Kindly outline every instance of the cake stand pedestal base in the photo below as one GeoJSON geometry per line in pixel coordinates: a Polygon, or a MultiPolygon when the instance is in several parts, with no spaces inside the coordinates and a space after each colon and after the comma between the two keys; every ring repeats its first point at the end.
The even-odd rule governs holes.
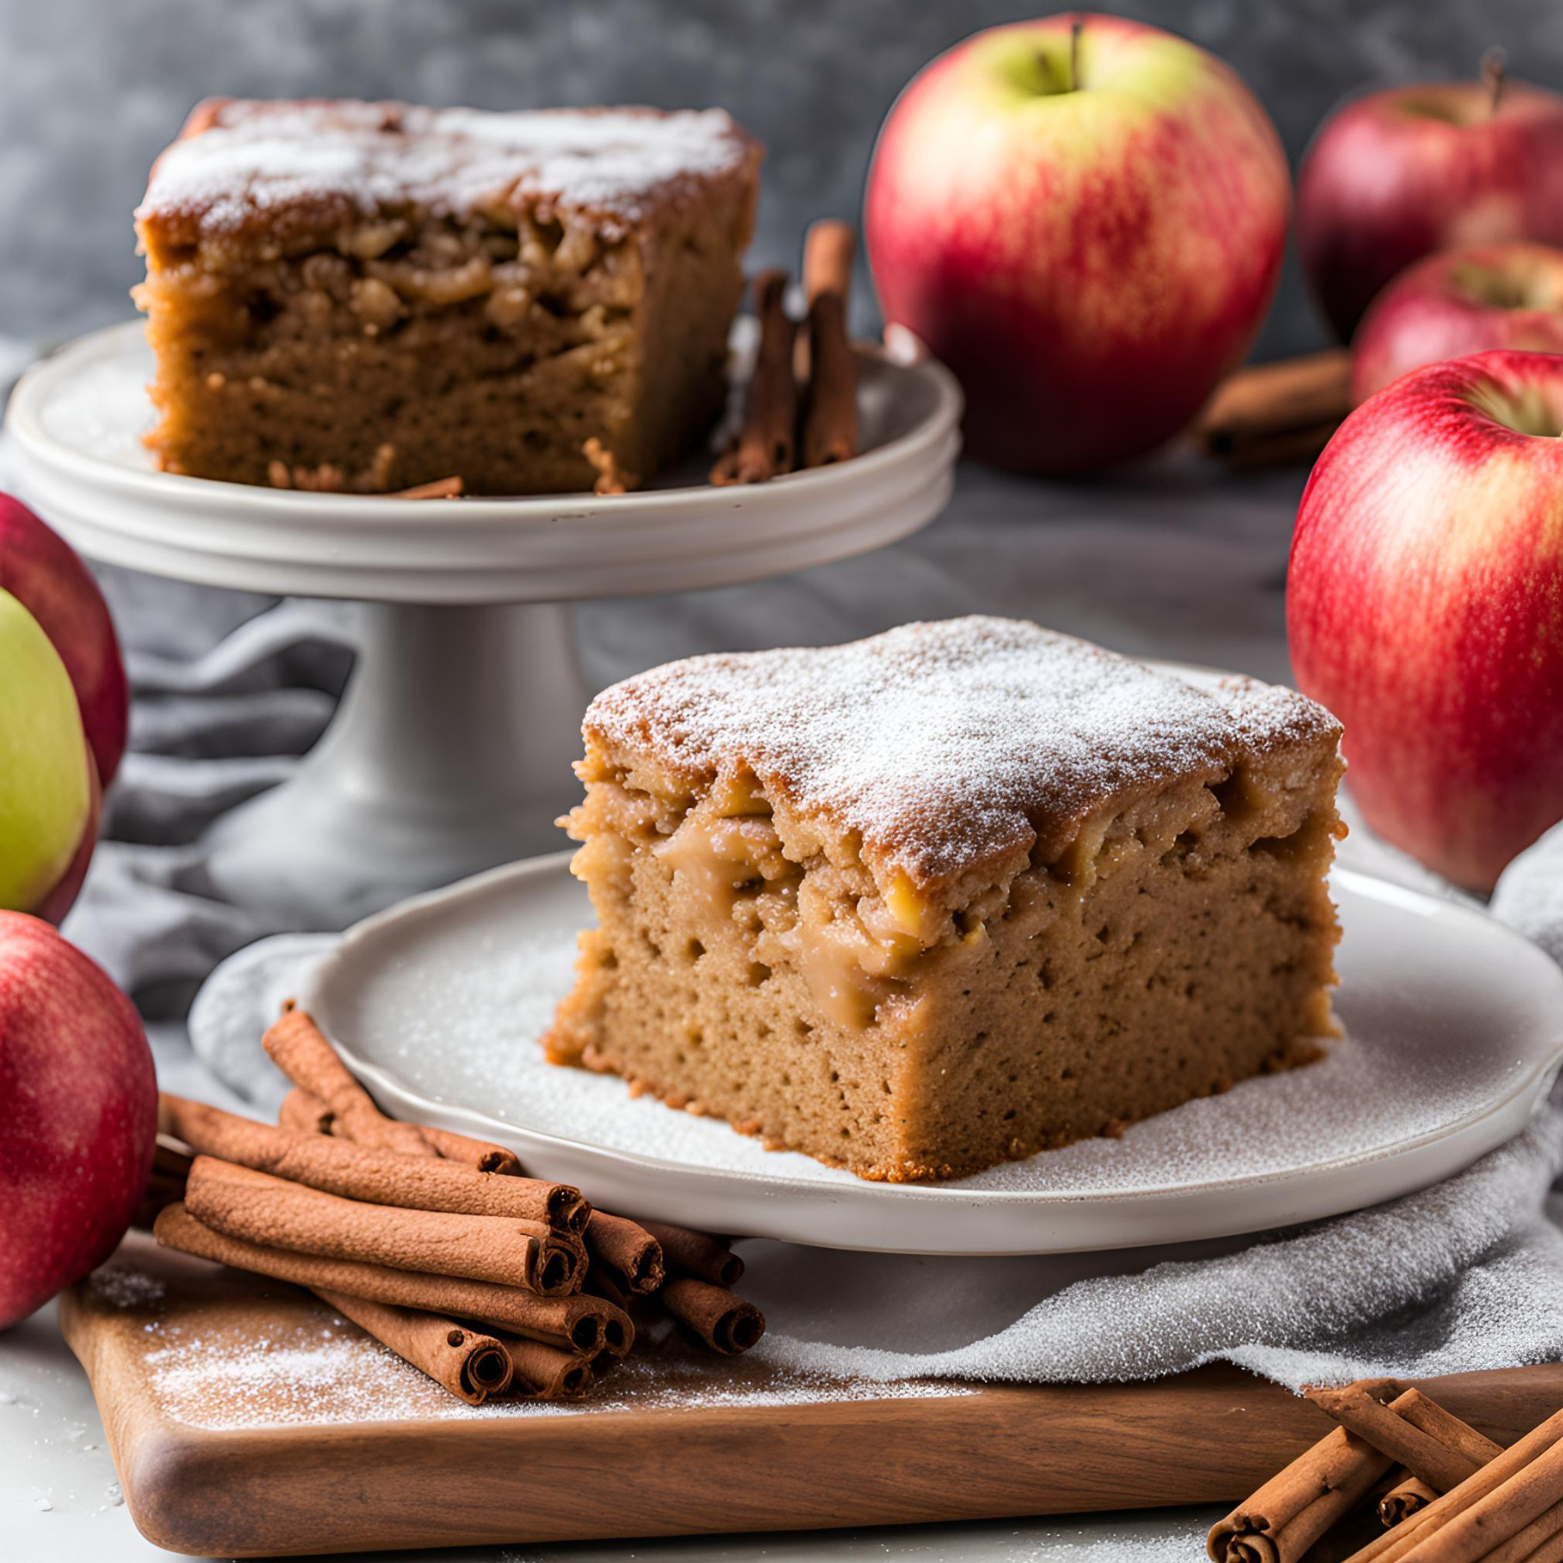
{"type": "Polygon", "coordinates": [[[569,766],[581,750],[579,723],[588,696],[574,649],[570,609],[563,604],[433,606],[361,603],[359,659],[334,722],[291,780],[221,817],[204,837],[213,886],[224,899],[255,909],[281,928],[336,930],[404,897],[511,859],[558,849],[564,842],[551,820],[577,800],[569,766]]]}

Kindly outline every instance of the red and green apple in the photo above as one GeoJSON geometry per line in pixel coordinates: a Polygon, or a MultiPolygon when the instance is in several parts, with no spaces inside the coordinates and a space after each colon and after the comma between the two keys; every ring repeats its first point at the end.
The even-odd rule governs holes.
{"type": "Polygon", "coordinates": [[[1184,39],[1130,20],[1077,13],[1004,26],[975,35],[932,62],[904,90],[881,131],[869,175],[865,219],[867,251],[886,322],[909,329],[955,372],[966,392],[966,449],[982,460],[1026,472],[1076,472],[1132,457],[1166,442],[1191,420],[1219,378],[1243,359],[1268,309],[1278,278],[1290,206],[1288,164],[1270,121],[1234,71],[1184,39]]]}
{"type": "Polygon", "coordinates": [[[127,681],[112,620],[96,581],[70,546],[30,510],[15,499],[0,492],[0,587],[17,597],[42,626],[63,659],[75,688],[100,781],[105,789],[113,781],[126,745],[129,702],[127,681]]]}
{"type": "Polygon", "coordinates": [[[96,812],[96,777],[77,698],[64,662],[36,618],[10,592],[0,588],[0,813],[0,907],[64,914],[57,891],[74,877],[85,844],[89,854],[96,812]]]}

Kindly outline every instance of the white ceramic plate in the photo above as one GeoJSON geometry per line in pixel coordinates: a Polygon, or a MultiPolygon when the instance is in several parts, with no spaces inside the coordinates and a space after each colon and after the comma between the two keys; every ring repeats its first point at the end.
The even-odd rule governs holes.
{"type": "MultiPolygon", "coordinates": [[[[139,438],[154,416],[144,388],[154,369],[140,322],[86,335],[27,371],[11,397],[4,428],[19,492],[91,558],[180,579],[250,590],[390,602],[440,603],[540,601],[688,589],[753,580],[862,553],[908,536],[936,516],[948,500],[959,442],[960,392],[949,372],[932,360],[901,362],[867,345],[858,345],[861,454],[853,460],[752,486],[712,488],[704,480],[710,457],[695,458],[644,492],[602,497],[588,494],[418,502],[218,483],[157,472],[139,438]]],[[[735,328],[735,364],[742,365],[746,332],[735,328]]]]}
{"type": "Polygon", "coordinates": [[[1341,1213],[1410,1192],[1452,1174],[1520,1131],[1557,1068],[1563,1036],[1563,973],[1536,948],[1483,915],[1343,870],[1333,880],[1344,929],[1338,1009],[1348,1035],[1321,1064],[1258,1080],[1132,1126],[1120,1140],[1095,1139],[940,1186],[871,1184],[793,1153],[770,1153],[724,1124],[630,1097],[621,1079],[547,1065],[536,1042],[571,979],[575,930],[591,921],[590,906],[561,854],[506,867],[383,913],[354,928],[302,995],[360,1075],[389,1109],[511,1145],[534,1173],[583,1186],[606,1207],[727,1232],[863,1250],[941,1254],[1011,1254],[1093,1250],[1225,1236],[1341,1213]]]}

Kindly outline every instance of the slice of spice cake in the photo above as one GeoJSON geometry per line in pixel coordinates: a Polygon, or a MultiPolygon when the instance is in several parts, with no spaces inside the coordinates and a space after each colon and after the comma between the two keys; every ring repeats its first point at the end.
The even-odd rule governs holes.
{"type": "Polygon", "coordinates": [[[136,221],[148,278],[135,292],[158,363],[151,394],[160,418],[146,440],[167,470],[214,479],[379,493],[457,475],[470,493],[535,493],[636,485],[696,444],[722,408],[727,333],[742,291],[741,258],[752,232],[760,148],[721,111],[665,113],[642,109],[495,113],[383,103],[215,101],[198,106],[178,140],[158,159],[136,221]]]}
{"type": "Polygon", "coordinates": [[[567,821],[600,925],[582,935],[578,981],[546,1041],[552,1061],[622,1074],[635,1086],[874,1180],[946,1179],[1122,1126],[1257,1074],[1317,1057],[1311,1038],[1334,1034],[1329,1004],[1337,923],[1325,882],[1337,836],[1338,722],[1298,693],[1239,679],[1210,691],[1029,623],[976,617],[906,626],[848,646],[698,657],[658,668],[604,691],[584,719],[586,798],[567,821]]]}

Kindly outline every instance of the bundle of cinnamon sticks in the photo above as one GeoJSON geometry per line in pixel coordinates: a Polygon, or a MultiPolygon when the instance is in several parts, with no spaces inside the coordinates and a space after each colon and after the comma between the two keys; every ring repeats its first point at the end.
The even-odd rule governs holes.
{"type": "Polygon", "coordinates": [[[1210,1532],[1206,1548],[1214,1563],[1295,1563],[1366,1515],[1381,1531],[1349,1555],[1349,1563],[1558,1563],[1563,1559],[1563,1410],[1505,1450],[1415,1389],[1389,1379],[1362,1381],[1342,1389],[1309,1389],[1303,1393],[1336,1421],[1336,1428],[1224,1518],[1210,1532]]]}
{"type": "Polygon", "coordinates": [[[637,1311],[653,1305],[712,1351],[739,1354],[760,1339],[765,1323],[758,1310],[732,1293],[743,1263],[722,1241],[686,1228],[639,1223],[593,1209],[575,1187],[526,1177],[515,1155],[501,1146],[386,1117],[347,1069],[310,1015],[290,1004],[265,1037],[266,1051],[294,1085],[274,1126],[167,1094],[161,1096],[159,1150],[153,1185],[155,1237],[166,1246],[308,1288],[335,1310],[471,1404],[503,1394],[540,1399],[581,1398],[632,1349],[637,1311]]]}
{"type": "Polygon", "coordinates": [[[850,225],[835,220],[813,223],[805,240],[803,279],[808,312],[801,331],[786,309],[789,274],[777,268],[755,276],[750,289],[761,329],[755,367],[746,392],[743,422],[737,437],[712,468],[709,481],[718,486],[762,482],[799,468],[812,468],[848,459],[858,452],[857,384],[856,363],[848,335],[846,314],[856,237],[850,225]]]}

